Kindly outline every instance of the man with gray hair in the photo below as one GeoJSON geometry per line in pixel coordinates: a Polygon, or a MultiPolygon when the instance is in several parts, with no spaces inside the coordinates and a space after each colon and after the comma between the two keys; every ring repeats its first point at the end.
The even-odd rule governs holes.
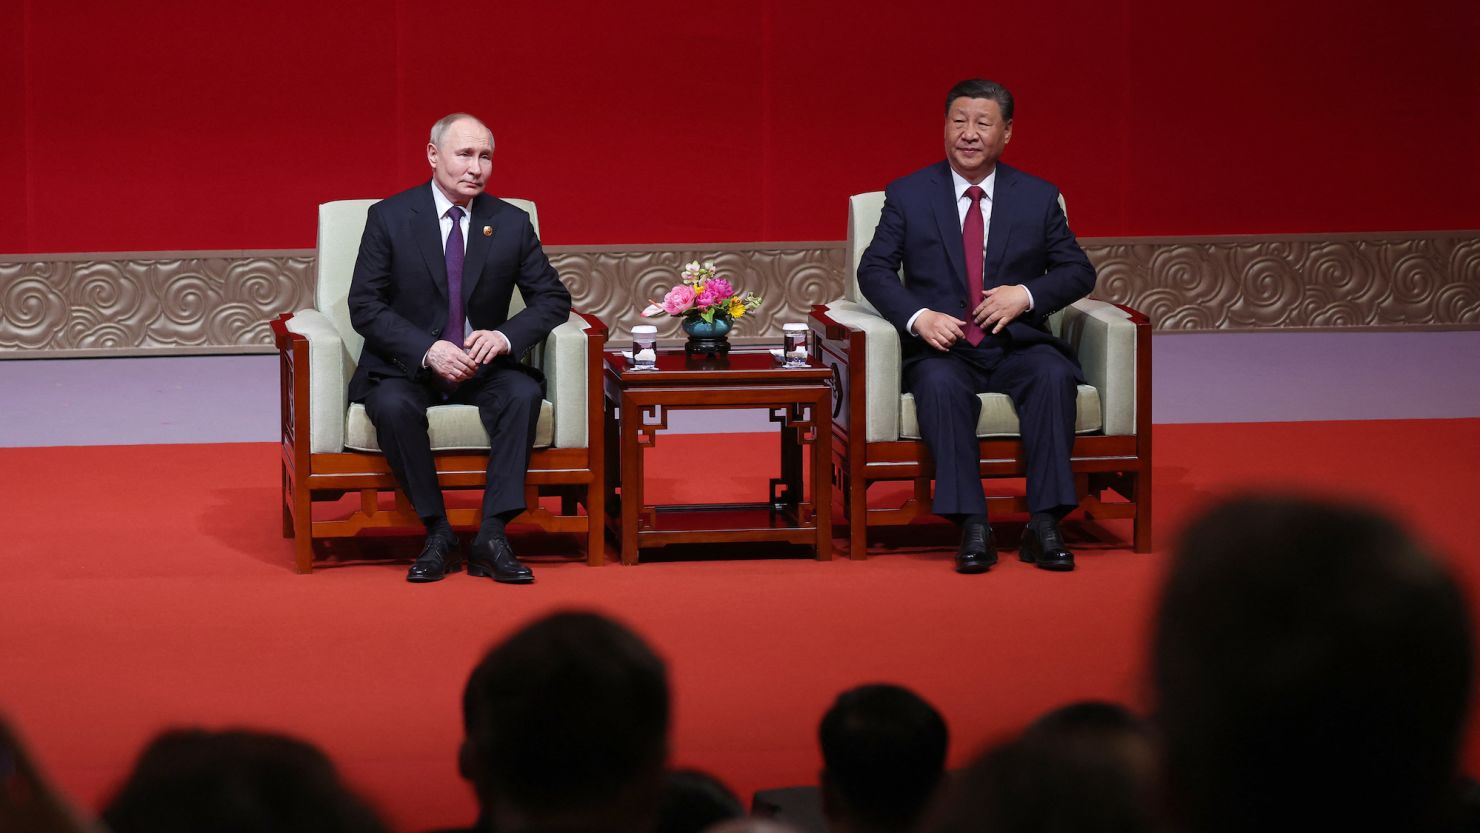
{"type": "Polygon", "coordinates": [[[460,567],[456,538],[448,522],[428,434],[427,407],[443,403],[475,405],[489,437],[490,450],[480,529],[467,563],[469,574],[507,583],[532,583],[534,574],[516,558],[506,536],[504,524],[525,510],[524,481],[543,397],[543,376],[518,359],[568,318],[571,298],[543,251],[527,213],[485,193],[494,145],[492,131],[472,115],[454,112],[433,125],[426,153],[433,179],[370,207],[348,297],[352,324],[366,342],[348,391],[351,402],[363,402],[396,480],[427,528],[426,542],[406,578],[412,582],[434,582],[460,567]],[[510,301],[517,287],[526,308],[510,317],[510,301]]]}

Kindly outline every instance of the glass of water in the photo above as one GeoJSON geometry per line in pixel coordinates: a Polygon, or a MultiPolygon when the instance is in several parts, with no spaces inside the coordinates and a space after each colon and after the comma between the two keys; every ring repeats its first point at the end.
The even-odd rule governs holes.
{"type": "Polygon", "coordinates": [[[809,366],[808,335],[808,329],[806,323],[785,323],[783,327],[783,362],[785,367],[796,368],[809,366]]]}
{"type": "Polygon", "coordinates": [[[636,325],[631,328],[633,341],[631,368],[635,370],[652,370],[656,368],[656,325],[636,325]]]}

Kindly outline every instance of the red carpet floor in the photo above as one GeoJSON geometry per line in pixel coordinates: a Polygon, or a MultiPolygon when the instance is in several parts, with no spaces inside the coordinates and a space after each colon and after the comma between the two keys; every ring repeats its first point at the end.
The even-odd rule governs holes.
{"type": "MultiPolygon", "coordinates": [[[[880,679],[908,684],[937,704],[951,723],[953,764],[1052,705],[1089,696],[1144,703],[1141,675],[1146,620],[1166,558],[1093,542],[1108,530],[1069,527],[1080,545],[1080,568],[1072,574],[1045,574],[1009,557],[987,576],[961,577],[951,572],[947,537],[938,547],[878,548],[866,563],[780,558],[664,562],[594,568],[556,554],[534,557],[538,584],[516,589],[458,575],[430,587],[404,584],[404,561],[328,565],[307,576],[292,574],[290,544],[279,536],[277,452],[273,444],[0,449],[0,707],[19,724],[54,777],[83,803],[94,804],[117,782],[146,738],[170,724],[243,725],[289,731],[321,744],[402,831],[470,820],[474,804],[454,771],[461,683],[483,649],[515,626],[554,608],[579,605],[608,611],[639,629],[670,661],[676,691],[675,762],[715,771],[738,791],[812,781],[818,766],[814,725],[838,690],[880,679]]],[[[1383,503],[1451,558],[1473,597],[1480,597],[1480,555],[1470,502],[1480,489],[1480,420],[1160,426],[1156,430],[1157,545],[1163,552],[1188,514],[1218,496],[1246,487],[1301,488],[1383,503]]],[[[704,439],[665,436],[648,470],[671,470],[661,489],[735,497],[744,470],[705,482],[694,479],[704,439]]],[[[1467,743],[1468,767],[1480,772],[1480,740],[1467,743]]],[[[558,553],[565,541],[540,540],[523,549],[558,553]]],[[[739,435],[729,441],[768,449],[768,437],[739,435]]]]}

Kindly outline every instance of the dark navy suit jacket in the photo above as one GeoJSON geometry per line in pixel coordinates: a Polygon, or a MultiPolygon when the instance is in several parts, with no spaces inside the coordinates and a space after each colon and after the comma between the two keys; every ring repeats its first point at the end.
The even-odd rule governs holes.
{"type": "MultiPolygon", "coordinates": [[[[862,294],[901,332],[902,360],[906,366],[934,349],[906,329],[909,318],[922,307],[964,319],[969,317],[963,241],[956,196],[948,163],[943,161],[889,183],[876,234],[861,258],[857,276],[862,294]]],[[[1047,316],[1087,295],[1094,288],[1095,271],[1070,230],[1054,185],[998,162],[985,257],[984,287],[1023,284],[1031,291],[1035,307],[1003,328],[1014,344],[1053,343],[1073,359],[1070,348],[1047,331],[1047,316]]]]}
{"type": "MultiPolygon", "coordinates": [[[[442,338],[462,346],[461,323],[448,323],[448,281],[439,222],[429,182],[371,205],[349,291],[348,304],[353,327],[365,338],[365,347],[349,387],[349,400],[362,402],[377,378],[394,377],[429,379],[432,372],[421,367],[421,361],[434,342],[442,338]]],[[[479,194],[471,203],[462,292],[466,314],[474,329],[497,329],[509,339],[512,350],[492,363],[529,370],[517,359],[568,318],[572,299],[542,249],[527,212],[487,194],[479,194]],[[518,287],[527,307],[511,318],[508,314],[512,293],[518,287]]]]}

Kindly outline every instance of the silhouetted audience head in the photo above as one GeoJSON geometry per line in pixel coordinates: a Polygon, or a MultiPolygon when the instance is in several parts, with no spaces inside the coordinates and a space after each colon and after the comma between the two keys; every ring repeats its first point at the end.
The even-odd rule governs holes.
{"type": "Polygon", "coordinates": [[[1156,721],[1162,737],[1164,784],[1174,822],[1194,833],[1257,830],[1420,830],[1434,822],[1433,813],[1455,784],[1458,748],[1472,681],[1471,619],[1449,572],[1396,524],[1365,509],[1301,498],[1251,497],[1224,502],[1194,521],[1183,535],[1156,616],[1152,663],[1156,721]]]}
{"type": "Polygon", "coordinates": [[[654,833],[699,833],[722,821],[743,817],[745,812],[741,801],[725,784],[715,777],[696,769],[680,769],[667,772],[663,780],[663,793],[654,833]]]}
{"type": "Polygon", "coordinates": [[[821,779],[823,810],[832,830],[865,831],[901,831],[911,829],[942,780],[948,742],[947,726],[938,711],[913,692],[899,686],[878,684],[861,686],[842,693],[820,722],[819,737],[824,763],[821,779]]]}
{"type": "Polygon", "coordinates": [[[1056,709],[1040,717],[1017,738],[991,748],[958,777],[927,828],[933,833],[1146,833],[1157,830],[1154,756],[1151,734],[1146,723],[1118,704],[1087,700],[1056,709]]]}
{"type": "Polygon", "coordinates": [[[555,830],[634,830],[650,828],[659,802],[669,726],[669,693],[665,665],[641,639],[622,625],[595,613],[561,612],[533,622],[493,649],[472,672],[464,694],[465,741],[460,756],[461,771],[476,787],[484,817],[501,833],[555,830]]]}
{"type": "Polygon", "coordinates": [[[381,833],[386,829],[369,806],[344,786],[330,760],[314,746],[288,737],[249,731],[208,731],[195,729],[167,731],[147,745],[124,784],[101,814],[111,833],[318,833],[381,833]]]}
{"type": "Polygon", "coordinates": [[[707,829],[706,833],[803,833],[797,827],[770,819],[754,817],[744,817],[721,822],[707,829]]]}

